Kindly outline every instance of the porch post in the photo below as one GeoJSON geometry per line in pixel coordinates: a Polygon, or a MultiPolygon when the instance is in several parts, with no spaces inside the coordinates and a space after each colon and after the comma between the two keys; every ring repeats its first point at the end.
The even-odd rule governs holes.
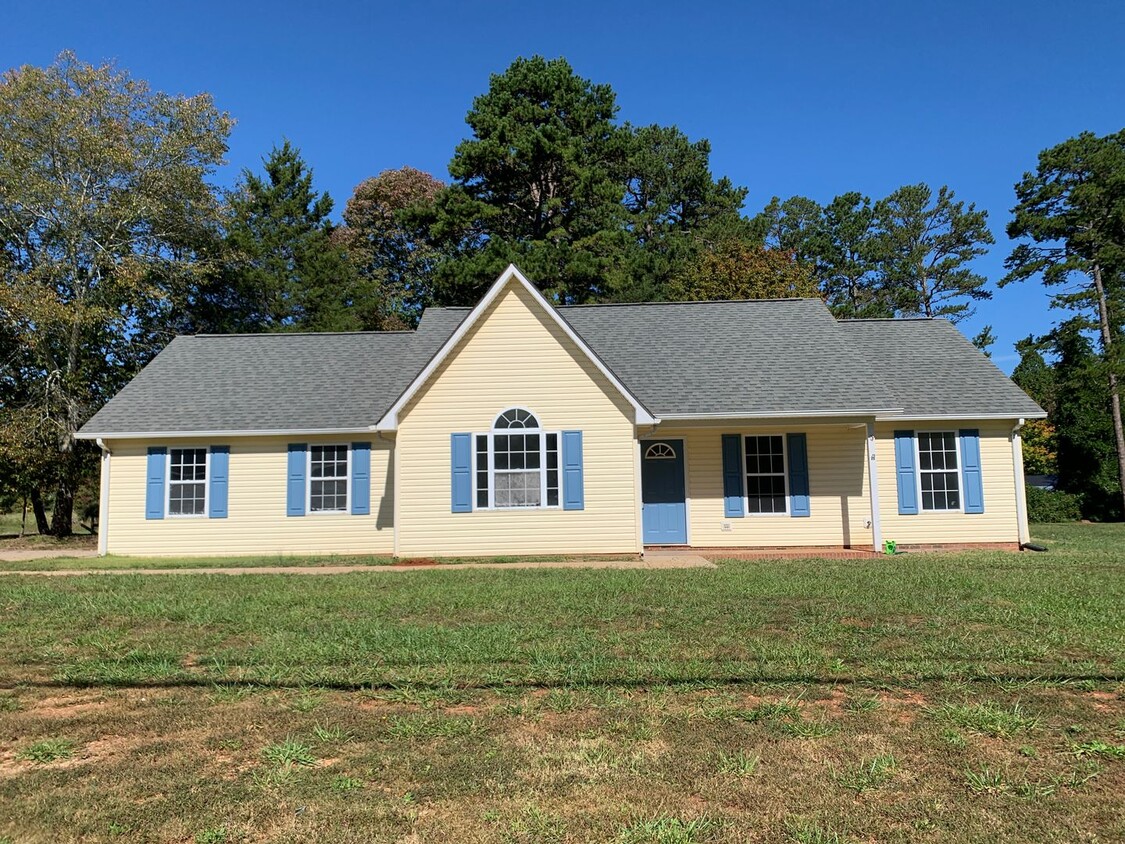
{"type": "Polygon", "coordinates": [[[97,442],[101,451],[99,502],[99,510],[97,530],[98,552],[99,556],[105,556],[108,552],[109,506],[110,486],[111,452],[103,440],[99,438],[97,442]]]}
{"type": "Polygon", "coordinates": [[[876,454],[875,421],[868,421],[866,425],[866,442],[868,465],[870,501],[871,511],[871,523],[873,550],[878,554],[882,549],[883,543],[880,516],[876,454]]]}

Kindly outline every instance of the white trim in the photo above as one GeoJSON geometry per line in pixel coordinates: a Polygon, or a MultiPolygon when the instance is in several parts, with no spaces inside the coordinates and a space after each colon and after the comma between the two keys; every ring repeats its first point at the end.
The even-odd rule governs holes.
{"type": "Polygon", "coordinates": [[[268,436],[289,436],[293,437],[322,435],[363,434],[370,434],[372,427],[361,427],[357,428],[315,429],[223,430],[212,431],[140,432],[80,432],[74,435],[76,439],[87,440],[104,439],[108,440],[131,439],[186,439],[190,438],[205,439],[227,439],[239,437],[268,436]]]}
{"type": "MultiPolygon", "coordinates": [[[[179,446],[166,448],[165,463],[164,516],[170,519],[180,519],[209,518],[210,491],[211,481],[211,449],[207,446],[179,446]],[[205,451],[204,504],[202,513],[178,514],[171,514],[170,509],[170,494],[173,483],[171,476],[171,458],[174,450],[185,451],[189,450],[196,451],[201,450],[205,451]]],[[[174,482],[180,485],[199,482],[198,481],[180,481],[174,482]]]]}
{"type": "MultiPolygon", "coordinates": [[[[760,419],[767,420],[774,419],[805,418],[814,419],[820,417],[865,419],[874,415],[879,419],[881,414],[896,414],[899,410],[882,408],[884,409],[828,410],[779,411],[758,413],[714,413],[682,414],[661,416],[659,421],[663,424],[681,421],[714,420],[734,421],[749,419],[760,419]]],[[[897,419],[902,417],[890,416],[897,419]]]]}
{"type": "Polygon", "coordinates": [[[100,487],[98,527],[98,556],[105,556],[108,552],[108,532],[111,459],[112,455],[109,449],[100,438],[97,442],[102,452],[102,459],[100,469],[100,487]]]}
{"type": "MultiPolygon", "coordinates": [[[[349,443],[309,443],[306,448],[305,514],[313,516],[335,516],[351,514],[352,494],[352,449],[349,443]],[[344,509],[324,510],[313,511],[311,507],[311,486],[314,479],[311,474],[312,452],[313,448],[329,448],[327,447],[344,448],[346,452],[346,501],[344,509]]],[[[334,476],[328,480],[340,480],[334,476]]],[[[323,477],[316,480],[324,480],[323,477]]]]}
{"type": "MultiPolygon", "coordinates": [[[[740,434],[741,474],[742,472],[744,489],[743,500],[744,512],[747,517],[789,517],[791,513],[788,473],[788,442],[786,433],[765,432],[763,433],[740,434]],[[782,446],[783,469],[781,473],[784,484],[784,496],[785,510],[780,512],[762,512],[754,513],[750,511],[748,481],[751,474],[747,471],[745,439],[751,436],[756,437],[780,437],[782,446]]],[[[757,477],[776,477],[778,473],[753,473],[757,477]]]]}
{"type": "MultiPolygon", "coordinates": [[[[1014,421],[1017,417],[1011,414],[949,414],[927,415],[884,415],[877,412],[876,421],[902,422],[937,421],[962,422],[985,420],[995,420],[1014,421]]],[[[1045,411],[1038,414],[1028,414],[1026,418],[1047,418],[1045,411]]]]}
{"type": "MultiPolygon", "coordinates": [[[[503,512],[552,510],[563,509],[562,431],[537,428],[493,428],[486,432],[470,432],[471,458],[471,491],[472,511],[488,511],[503,512]],[[535,435],[539,437],[540,472],[540,504],[532,506],[515,506],[499,507],[495,505],[496,478],[494,439],[497,435],[506,436],[535,435]],[[478,506],[478,488],[477,481],[478,463],[477,437],[486,436],[487,450],[488,495],[487,506],[478,506]],[[556,467],[558,504],[548,505],[548,483],[547,438],[552,435],[556,437],[556,467]]],[[[541,417],[526,407],[510,407],[495,416],[493,423],[510,410],[518,409],[529,413],[538,422],[541,417]]],[[[534,471],[530,469],[518,470],[499,470],[508,473],[534,471]]]]}
{"type": "Polygon", "coordinates": [[[615,388],[634,408],[634,424],[654,424],[658,421],[620,381],[559,314],[556,310],[514,265],[510,264],[480,301],[470,312],[440,349],[394,403],[371,429],[381,431],[397,431],[399,414],[460,342],[476,324],[504,289],[514,281],[520,283],[566,335],[615,388]]]}
{"type": "Polygon", "coordinates": [[[915,480],[919,515],[934,514],[964,513],[964,499],[963,456],[961,452],[961,438],[958,430],[940,429],[914,430],[913,436],[915,455],[916,476],[915,480]],[[959,506],[955,508],[933,508],[928,510],[924,507],[921,482],[923,471],[931,474],[948,472],[948,468],[940,470],[923,470],[920,464],[920,455],[919,434],[952,434],[955,440],[955,451],[958,464],[956,471],[958,484],[958,498],[959,506]]]}
{"type": "Polygon", "coordinates": [[[1020,430],[1026,421],[1021,418],[1013,428],[1010,435],[1013,461],[1013,474],[1015,486],[1018,539],[1022,545],[1027,544],[1030,540],[1026,499],[1026,484],[1024,474],[1022,451],[1022,438],[1020,430]]]}
{"type": "Polygon", "coordinates": [[[868,422],[866,426],[866,444],[868,460],[869,486],[869,492],[871,515],[872,546],[875,553],[881,553],[883,549],[883,543],[880,510],[877,459],[877,443],[874,422],[868,422]]]}
{"type": "Polygon", "coordinates": [[[643,529],[642,468],[642,454],[643,446],[641,438],[637,437],[634,441],[635,445],[633,450],[635,498],[635,529],[637,548],[643,557],[644,552],[643,529]]]}

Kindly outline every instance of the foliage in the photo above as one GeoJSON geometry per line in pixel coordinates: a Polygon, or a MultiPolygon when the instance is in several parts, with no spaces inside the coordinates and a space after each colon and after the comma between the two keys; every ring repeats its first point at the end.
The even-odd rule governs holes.
{"type": "Polygon", "coordinates": [[[759,246],[745,240],[729,239],[701,248],[693,261],[677,272],[668,285],[668,298],[675,300],[730,300],[799,297],[817,297],[818,291],[810,270],[796,260],[793,254],[759,246]]]}
{"type": "Polygon", "coordinates": [[[966,302],[991,298],[991,294],[985,287],[987,279],[967,266],[973,259],[987,253],[986,246],[995,242],[987,226],[987,212],[955,200],[953,191],[942,185],[935,198],[930,187],[924,184],[903,186],[877,203],[874,212],[879,232],[877,245],[884,283],[897,312],[905,315],[944,316],[955,322],[972,315],[971,305],[966,302]]]}
{"type": "MultiPolygon", "coordinates": [[[[89,452],[72,437],[81,424],[169,340],[168,314],[183,291],[211,269],[202,247],[212,239],[219,209],[206,178],[223,157],[231,122],[205,94],[187,98],[150,91],[147,85],[110,65],[94,67],[64,52],[47,68],[25,66],[4,75],[0,89],[0,291],[0,340],[15,344],[17,354],[4,360],[0,402],[6,409],[34,409],[34,413],[9,416],[24,432],[30,419],[42,426],[32,436],[53,443],[50,450],[56,501],[51,531],[58,535],[70,534],[72,502],[78,480],[89,467],[89,452]]],[[[22,435],[9,433],[6,442],[22,441],[22,435]]]]}
{"type": "Polygon", "coordinates": [[[987,357],[991,357],[991,346],[995,345],[996,339],[993,333],[991,325],[986,325],[971,340],[972,344],[987,357]]]}
{"type": "Polygon", "coordinates": [[[1057,439],[1057,431],[1049,419],[1033,419],[1026,421],[1021,431],[1024,467],[1028,474],[1054,475],[1058,473],[1057,439]]]}
{"type": "Polygon", "coordinates": [[[387,170],[357,185],[343,212],[344,224],[333,233],[336,242],[343,246],[359,277],[370,285],[378,302],[379,328],[390,329],[414,326],[431,296],[432,273],[441,254],[413,221],[432,211],[433,205],[444,186],[440,180],[411,166],[394,170],[387,170]]]}
{"type": "Polygon", "coordinates": [[[229,194],[224,247],[225,272],[215,285],[203,291],[193,306],[198,327],[213,331],[345,330],[377,327],[381,317],[371,281],[358,277],[341,246],[332,240],[332,198],[313,189],[313,174],[298,150],[286,141],[264,160],[264,177],[245,169],[236,188],[229,194]]]}
{"type": "MultiPolygon", "coordinates": [[[[1119,383],[1123,370],[1122,337],[1125,315],[1125,130],[1101,138],[1088,131],[1041,152],[1036,172],[1027,172],[1014,188],[1018,201],[1007,229],[1010,238],[1020,240],[1004,264],[1010,272],[1000,284],[1022,281],[1038,276],[1048,288],[1054,289],[1053,305],[1077,312],[1085,321],[1082,327],[1095,327],[1100,341],[1101,371],[1087,364],[1084,375],[1104,380],[1107,386],[1105,414],[1110,425],[1116,461],[1108,454],[1112,473],[1116,475],[1117,504],[1109,510],[1125,511],[1125,429],[1122,421],[1119,383]]],[[[1060,436],[1067,433],[1065,426],[1059,423],[1060,436]]],[[[1108,492],[1108,485],[1103,480],[1099,485],[1108,492]]],[[[1104,473],[1101,464],[1094,471],[1104,473]]]]}
{"type": "Polygon", "coordinates": [[[1026,491],[1028,514],[1029,521],[1037,523],[1057,523],[1078,521],[1081,517],[1081,500],[1079,496],[1058,490],[1048,490],[1028,485],[1026,491]]]}

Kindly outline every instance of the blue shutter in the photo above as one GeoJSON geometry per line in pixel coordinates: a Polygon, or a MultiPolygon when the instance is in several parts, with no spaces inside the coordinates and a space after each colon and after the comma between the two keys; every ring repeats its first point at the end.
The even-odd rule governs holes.
{"type": "Polygon", "coordinates": [[[979,438],[979,429],[963,429],[959,431],[962,466],[964,512],[968,514],[978,514],[984,511],[982,473],[979,438]]]}
{"type": "Polygon", "coordinates": [[[304,516],[306,501],[306,461],[307,443],[288,444],[287,504],[287,516],[304,516]]]}
{"type": "Polygon", "coordinates": [[[562,431],[563,498],[563,510],[584,510],[584,502],[583,435],[581,431],[562,431]]]}
{"type": "Polygon", "coordinates": [[[370,479],[371,447],[371,442],[356,442],[352,444],[351,463],[351,514],[356,515],[370,515],[370,506],[371,478],[370,479]]]}
{"type": "Polygon", "coordinates": [[[451,511],[456,513],[472,511],[472,460],[471,437],[470,433],[453,433],[451,437],[451,511]]]}
{"type": "Polygon", "coordinates": [[[740,435],[732,434],[722,435],[723,482],[724,490],[724,516],[729,517],[742,518],[745,514],[743,490],[742,453],[740,435]]]}
{"type": "Polygon", "coordinates": [[[149,520],[156,520],[163,519],[165,514],[165,478],[167,449],[163,447],[149,447],[147,451],[146,498],[145,518],[149,520]]]}
{"type": "Polygon", "coordinates": [[[915,447],[914,432],[910,430],[899,430],[894,432],[897,488],[898,500],[898,511],[900,515],[915,515],[919,513],[915,464],[915,447]]]}
{"type": "Polygon", "coordinates": [[[788,433],[787,438],[789,490],[790,500],[790,517],[807,517],[811,516],[809,485],[809,478],[807,452],[807,438],[805,433],[788,433]]]}
{"type": "Polygon", "coordinates": [[[209,501],[208,518],[226,518],[228,509],[229,463],[229,446],[210,446],[210,461],[208,482],[209,486],[208,497],[209,501]]]}

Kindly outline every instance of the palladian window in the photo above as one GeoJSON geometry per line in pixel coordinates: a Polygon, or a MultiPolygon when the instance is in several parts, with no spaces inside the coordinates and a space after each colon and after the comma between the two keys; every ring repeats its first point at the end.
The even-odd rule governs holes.
{"type": "Polygon", "coordinates": [[[557,507],[559,503],[558,431],[543,431],[536,416],[524,408],[512,408],[501,413],[495,420],[489,433],[475,435],[475,469],[476,507],[486,509],[557,507]]]}

